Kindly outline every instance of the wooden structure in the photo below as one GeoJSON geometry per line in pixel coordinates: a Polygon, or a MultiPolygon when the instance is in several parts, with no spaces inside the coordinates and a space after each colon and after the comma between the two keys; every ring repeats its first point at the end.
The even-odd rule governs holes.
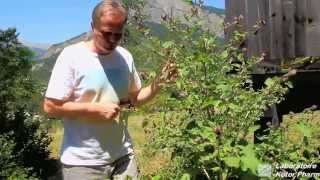
{"type": "MultiPolygon", "coordinates": [[[[236,29],[235,20],[248,35],[244,45],[247,49],[247,57],[255,56],[260,57],[265,54],[263,62],[258,65],[256,69],[252,72],[253,86],[257,90],[264,85],[265,79],[271,76],[283,75],[286,72],[278,65],[287,64],[294,64],[298,57],[320,57],[320,0],[225,0],[226,12],[226,16],[225,21],[228,27],[225,32],[226,40],[230,39],[230,35],[236,29]],[[259,71],[260,67],[262,67],[263,71],[259,71]],[[270,68],[275,70],[264,70],[270,68]],[[239,16],[244,17],[239,20],[239,16]]],[[[282,121],[282,115],[291,112],[300,112],[306,108],[314,107],[319,110],[320,104],[320,98],[319,94],[320,90],[320,62],[312,63],[309,67],[304,66],[300,67],[297,74],[289,79],[292,83],[294,88],[287,93],[284,101],[270,108],[271,113],[267,113],[262,117],[260,122],[261,128],[255,132],[255,136],[263,133],[266,127],[266,122],[272,122],[272,124],[277,125],[282,121]]],[[[256,137],[254,141],[259,142],[256,137]]]]}
{"type": "MultiPolygon", "coordinates": [[[[267,61],[268,61],[274,64],[280,64],[291,59],[296,57],[315,56],[320,56],[320,0],[225,0],[226,14],[226,22],[232,23],[235,17],[242,15],[244,18],[242,22],[245,29],[249,34],[246,44],[248,51],[248,56],[259,56],[265,52],[267,61]]],[[[226,32],[226,38],[228,38],[233,29],[231,28],[226,32]]]]}

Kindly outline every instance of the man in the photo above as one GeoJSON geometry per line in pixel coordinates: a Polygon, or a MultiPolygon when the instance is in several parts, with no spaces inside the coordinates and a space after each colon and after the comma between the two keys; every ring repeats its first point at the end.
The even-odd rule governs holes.
{"type": "Polygon", "coordinates": [[[133,149],[130,137],[127,130],[127,124],[121,118],[117,118],[121,112],[120,102],[125,101],[129,102],[134,105],[139,105],[144,103],[153,98],[159,89],[159,80],[155,81],[145,88],[140,87],[142,86],[131,55],[126,49],[118,46],[127,17],[127,10],[120,2],[108,1],[103,1],[96,6],[92,14],[92,25],[93,39],[87,42],[82,42],[65,48],[59,56],[52,72],[45,98],[44,105],[44,110],[52,117],[64,118],[64,137],[61,152],[61,161],[63,165],[63,179],[97,179],[114,178],[124,179],[128,176],[134,179],[138,176],[137,166],[134,158],[133,149]]]}

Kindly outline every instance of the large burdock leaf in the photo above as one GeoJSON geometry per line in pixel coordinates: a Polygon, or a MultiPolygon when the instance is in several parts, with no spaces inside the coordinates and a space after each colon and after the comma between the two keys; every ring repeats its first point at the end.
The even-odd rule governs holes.
{"type": "Polygon", "coordinates": [[[224,162],[230,167],[239,168],[240,166],[240,158],[238,157],[225,157],[227,158],[223,158],[224,162]]]}
{"type": "Polygon", "coordinates": [[[241,157],[242,169],[245,171],[250,170],[252,174],[256,175],[257,173],[257,171],[256,171],[259,164],[263,164],[262,163],[256,156],[255,149],[254,151],[254,146],[253,144],[249,144],[247,145],[242,147],[242,151],[243,155],[241,157]]]}

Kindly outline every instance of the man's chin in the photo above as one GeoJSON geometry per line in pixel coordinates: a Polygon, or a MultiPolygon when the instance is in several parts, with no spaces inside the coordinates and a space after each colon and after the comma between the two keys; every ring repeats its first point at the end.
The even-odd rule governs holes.
{"type": "Polygon", "coordinates": [[[104,48],[103,50],[99,50],[101,51],[97,54],[102,55],[108,55],[112,53],[115,49],[116,48],[104,48]]]}

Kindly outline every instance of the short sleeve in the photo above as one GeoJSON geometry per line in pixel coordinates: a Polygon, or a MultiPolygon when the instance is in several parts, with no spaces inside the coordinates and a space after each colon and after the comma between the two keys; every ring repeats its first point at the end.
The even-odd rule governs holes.
{"type": "Polygon", "coordinates": [[[135,65],[133,61],[132,62],[132,71],[130,75],[131,76],[130,79],[130,87],[129,92],[132,93],[130,92],[135,92],[140,91],[140,90],[142,86],[140,78],[138,73],[135,67],[135,65]]]}
{"type": "Polygon", "coordinates": [[[59,100],[67,100],[72,94],[75,75],[74,74],[74,68],[72,68],[72,59],[70,55],[66,49],[64,49],[58,57],[53,69],[51,75],[46,93],[45,97],[50,98],[51,98],[59,100]]]}

